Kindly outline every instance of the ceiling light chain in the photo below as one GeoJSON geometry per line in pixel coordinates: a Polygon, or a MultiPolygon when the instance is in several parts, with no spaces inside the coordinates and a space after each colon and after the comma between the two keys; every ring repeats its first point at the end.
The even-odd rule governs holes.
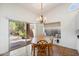
{"type": "Polygon", "coordinates": [[[45,23],[46,21],[45,17],[43,15],[43,4],[41,2],[41,12],[40,19],[40,23],[45,23]]]}

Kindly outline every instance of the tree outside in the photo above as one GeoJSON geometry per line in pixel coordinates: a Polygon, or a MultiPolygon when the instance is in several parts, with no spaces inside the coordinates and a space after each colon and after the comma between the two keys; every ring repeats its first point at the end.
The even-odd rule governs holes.
{"type": "Polygon", "coordinates": [[[24,22],[16,21],[12,21],[12,19],[9,23],[10,29],[10,34],[12,35],[16,35],[17,33],[20,37],[25,38],[26,38],[26,31],[25,26],[26,26],[24,22]]]}

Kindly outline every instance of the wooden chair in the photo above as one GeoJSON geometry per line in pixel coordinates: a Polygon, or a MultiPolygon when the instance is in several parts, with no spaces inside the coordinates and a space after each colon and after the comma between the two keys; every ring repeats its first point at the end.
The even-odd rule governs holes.
{"type": "Polygon", "coordinates": [[[44,40],[41,40],[37,42],[37,55],[40,56],[44,56],[48,55],[48,42],[44,40]]]}
{"type": "Polygon", "coordinates": [[[35,50],[37,49],[35,49],[37,46],[37,44],[32,44],[32,55],[35,56],[35,50]]]}
{"type": "Polygon", "coordinates": [[[36,43],[38,44],[32,44],[32,52],[33,56],[37,56],[35,55],[40,56],[44,56],[48,54],[48,45],[47,41],[43,40],[41,40],[36,43]]]}
{"type": "Polygon", "coordinates": [[[38,44],[33,44],[32,47],[33,56],[50,56],[52,51],[51,48],[52,50],[52,44],[51,44],[44,40],[41,40],[36,43],[38,44]]]}

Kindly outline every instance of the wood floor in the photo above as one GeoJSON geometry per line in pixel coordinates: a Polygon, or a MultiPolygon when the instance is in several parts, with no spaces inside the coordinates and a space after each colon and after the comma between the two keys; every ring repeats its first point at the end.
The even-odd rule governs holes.
{"type": "MultiPolygon", "coordinates": [[[[52,45],[52,51],[50,53],[52,54],[49,56],[79,56],[78,52],[76,50],[64,47],[56,45],[52,45]]],[[[9,52],[2,55],[0,55],[1,56],[9,56],[9,53],[9,52]]]]}
{"type": "Polygon", "coordinates": [[[52,51],[50,51],[50,56],[79,56],[78,52],[76,50],[64,47],[56,45],[52,45],[52,51]]]}
{"type": "Polygon", "coordinates": [[[57,56],[79,56],[78,52],[76,50],[64,47],[56,45],[51,46],[53,47],[53,54],[50,55],[57,56]]]}

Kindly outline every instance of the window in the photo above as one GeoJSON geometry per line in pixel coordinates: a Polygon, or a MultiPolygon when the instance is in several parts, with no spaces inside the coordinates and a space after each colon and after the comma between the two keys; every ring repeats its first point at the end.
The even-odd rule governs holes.
{"type": "MultiPolygon", "coordinates": [[[[27,45],[27,39],[29,39],[29,34],[30,30],[29,32],[30,28],[30,24],[24,22],[11,20],[9,22],[9,29],[10,43],[10,50],[13,50],[27,45]]],[[[30,41],[28,44],[31,43],[30,41]]]]}

